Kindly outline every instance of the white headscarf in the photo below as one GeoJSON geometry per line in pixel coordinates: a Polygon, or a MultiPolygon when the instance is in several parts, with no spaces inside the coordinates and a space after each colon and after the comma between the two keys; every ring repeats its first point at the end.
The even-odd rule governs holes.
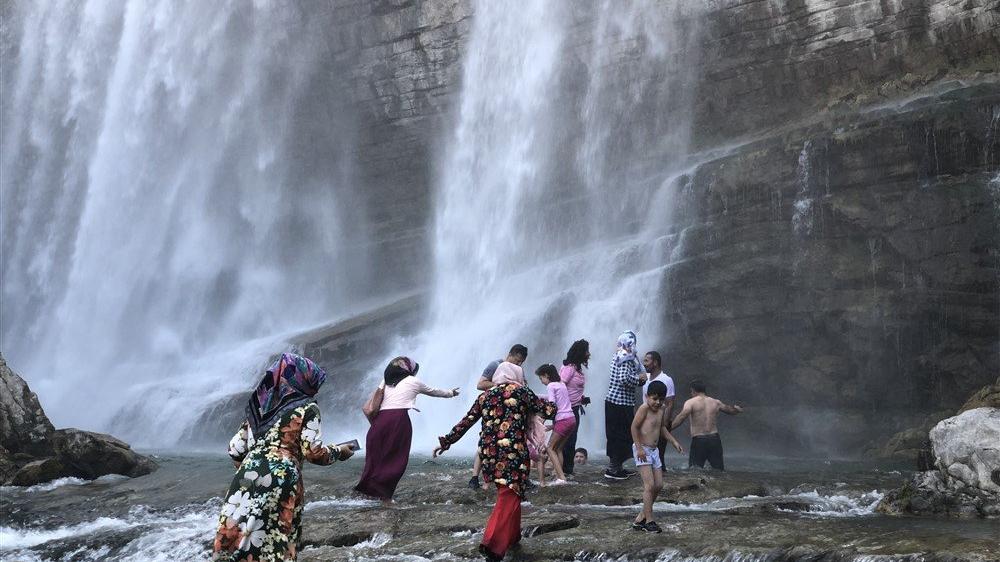
{"type": "Polygon", "coordinates": [[[630,330],[622,333],[618,338],[617,349],[614,361],[615,366],[619,366],[625,363],[634,363],[638,372],[642,372],[643,368],[636,353],[637,343],[636,336],[634,332],[630,330]]]}
{"type": "Polygon", "coordinates": [[[498,366],[492,378],[492,382],[497,386],[511,383],[525,386],[525,381],[522,368],[515,364],[505,361],[498,366]]]}

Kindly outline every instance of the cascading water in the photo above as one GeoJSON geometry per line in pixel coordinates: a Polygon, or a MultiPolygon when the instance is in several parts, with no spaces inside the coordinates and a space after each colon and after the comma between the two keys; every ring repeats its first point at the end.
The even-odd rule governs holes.
{"type": "Polygon", "coordinates": [[[56,424],[113,430],[140,443],[171,444],[204,403],[247,386],[285,332],[329,320],[365,294],[369,262],[366,218],[355,211],[350,154],[356,134],[351,115],[340,107],[336,65],[326,31],[333,22],[332,6],[307,9],[290,2],[147,3],[103,0],[71,3],[27,2],[4,8],[3,41],[2,233],[3,353],[28,376],[56,424]]]}
{"type": "MultiPolygon", "coordinates": [[[[675,172],[684,159],[689,123],[684,113],[683,78],[691,65],[693,28],[681,29],[686,7],[652,10],[639,3],[626,10],[611,2],[585,14],[575,13],[570,4],[539,2],[479,2],[468,45],[457,122],[448,146],[438,188],[435,224],[435,282],[428,325],[422,335],[398,345],[422,362],[422,374],[435,386],[464,388],[463,407],[475,397],[474,385],[485,363],[502,356],[512,343],[525,343],[530,349],[525,369],[530,382],[539,387],[531,372],[544,361],[558,364],[570,343],[579,337],[591,340],[593,355],[587,389],[595,404],[584,421],[583,440],[595,444],[602,404],[607,364],[619,331],[635,329],[644,350],[656,344],[664,303],[662,296],[663,275],[676,235],[669,229],[675,172]],[[594,36],[584,48],[569,41],[574,18],[581,18],[594,36]],[[634,126],[647,120],[674,120],[654,138],[653,127],[634,126]],[[635,84],[621,82],[627,71],[635,84]]],[[[458,408],[425,402],[426,413],[415,416],[416,447],[426,448],[458,418],[458,408]]],[[[475,442],[471,437],[462,444],[468,450],[475,442]]]]}

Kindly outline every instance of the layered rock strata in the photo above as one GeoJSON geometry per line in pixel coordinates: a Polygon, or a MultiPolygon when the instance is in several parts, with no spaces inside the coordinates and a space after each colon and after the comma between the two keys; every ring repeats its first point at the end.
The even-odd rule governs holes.
{"type": "MultiPolygon", "coordinates": [[[[752,406],[769,442],[816,453],[856,452],[872,441],[959,406],[971,390],[989,382],[998,370],[1000,222],[1000,21],[995,2],[833,0],[806,3],[726,0],[678,16],[685,51],[670,53],[656,70],[647,68],[651,40],[611,42],[612,56],[595,61],[590,54],[601,37],[597,4],[573,4],[556,98],[567,160],[573,159],[586,124],[579,113],[593,91],[589,77],[613,71],[613,83],[627,84],[638,100],[612,124],[616,138],[602,176],[590,180],[608,186],[647,181],[651,190],[665,181],[677,181],[671,207],[662,209],[679,242],[663,258],[663,341],[657,342],[681,386],[695,376],[711,380],[715,389],[752,406]],[[668,139],[683,122],[690,126],[689,155],[678,157],[668,139]],[[674,178],[679,158],[694,171],[674,178]]],[[[338,53],[351,69],[348,93],[363,120],[357,159],[371,214],[392,270],[385,277],[405,287],[423,283],[432,241],[427,229],[435,170],[461,87],[461,64],[475,8],[469,1],[338,2],[345,24],[331,31],[338,53]]],[[[580,171],[567,164],[550,172],[553,194],[582,182],[580,171]]]]}

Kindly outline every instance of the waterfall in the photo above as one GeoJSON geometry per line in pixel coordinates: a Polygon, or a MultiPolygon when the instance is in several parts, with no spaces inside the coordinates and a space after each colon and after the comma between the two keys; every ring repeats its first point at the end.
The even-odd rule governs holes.
{"type": "MultiPolygon", "coordinates": [[[[586,392],[595,400],[583,422],[582,444],[598,446],[608,366],[618,333],[628,328],[637,331],[641,349],[651,349],[661,340],[660,327],[665,310],[664,275],[677,236],[672,227],[672,202],[687,147],[690,93],[684,90],[685,78],[694,67],[696,27],[691,25],[691,4],[671,8],[637,3],[625,9],[613,1],[583,10],[570,4],[535,0],[528,2],[481,1],[475,4],[475,19],[469,40],[455,125],[446,149],[437,188],[435,216],[435,276],[426,330],[398,346],[422,363],[421,374],[432,386],[462,388],[461,407],[423,398],[424,413],[414,415],[416,448],[429,449],[476,397],[475,385],[484,366],[518,342],[530,347],[525,369],[529,384],[542,391],[533,369],[543,363],[559,364],[573,339],[589,339],[592,355],[586,392]]],[[[461,445],[468,451],[476,440],[470,436],[461,445]]]]}
{"type": "Polygon", "coordinates": [[[108,429],[141,443],[171,444],[180,421],[192,419],[202,405],[231,391],[246,389],[284,332],[331,319],[363,296],[369,273],[368,224],[351,190],[356,125],[345,107],[327,31],[334,21],[331,6],[307,9],[293,2],[243,2],[181,3],[170,1],[92,0],[72,3],[26,2],[4,7],[3,40],[2,232],[3,352],[27,374],[56,425],[108,429]]]}
{"type": "MultiPolygon", "coordinates": [[[[29,379],[56,425],[107,430],[139,445],[172,446],[208,408],[247,390],[270,356],[285,346],[288,334],[351,315],[365,300],[377,299],[379,255],[355,170],[361,123],[347,69],[353,55],[332,44],[332,26],[345,25],[329,5],[306,7],[286,1],[192,3],[89,0],[65,6],[49,1],[5,4],[0,40],[3,58],[2,95],[2,351],[29,379]]],[[[394,351],[416,357],[430,385],[463,388],[464,397],[446,405],[428,398],[414,420],[417,448],[427,450],[475,396],[474,385],[483,367],[517,342],[529,345],[528,377],[541,362],[559,363],[572,340],[585,337],[593,345],[587,392],[596,402],[583,423],[584,444],[597,445],[608,362],[618,332],[635,329],[643,351],[662,343],[671,261],[685,259],[674,218],[676,194],[691,185],[688,141],[698,58],[700,2],[585,4],[532,0],[525,2],[473,1],[472,31],[464,39],[461,84],[436,169],[430,224],[432,282],[424,328],[404,340],[386,332],[394,351]]],[[[359,415],[354,406],[330,417],[349,426],[359,415]]]]}

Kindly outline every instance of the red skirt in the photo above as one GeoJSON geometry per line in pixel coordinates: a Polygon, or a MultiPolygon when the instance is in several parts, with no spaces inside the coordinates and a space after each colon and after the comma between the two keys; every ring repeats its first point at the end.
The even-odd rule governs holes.
{"type": "Polygon", "coordinates": [[[497,485],[498,491],[497,501],[486,526],[480,550],[485,550],[496,558],[502,558],[510,547],[520,541],[521,535],[521,497],[509,487],[504,485],[497,485]]]}
{"type": "Polygon", "coordinates": [[[412,436],[412,426],[406,409],[381,410],[375,418],[367,434],[365,465],[359,482],[354,489],[364,494],[386,500],[391,499],[398,484],[408,465],[412,436]]]}

